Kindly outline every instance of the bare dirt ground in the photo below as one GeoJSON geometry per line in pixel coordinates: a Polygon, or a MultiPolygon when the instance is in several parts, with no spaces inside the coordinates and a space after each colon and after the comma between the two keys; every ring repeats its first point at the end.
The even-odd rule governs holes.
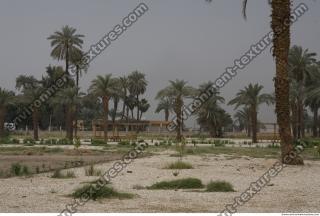
{"type": "MultiPolygon", "coordinates": [[[[168,156],[173,152],[166,151],[153,156],[137,159],[112,181],[112,186],[121,192],[128,192],[136,194],[134,198],[129,200],[105,199],[98,201],[90,201],[78,209],[79,212],[220,212],[226,204],[231,203],[234,197],[238,196],[247,189],[251,182],[255,181],[275,163],[276,159],[255,159],[246,157],[238,158],[232,158],[221,155],[199,155],[187,156],[183,159],[193,164],[194,169],[179,171],[179,176],[173,177],[172,170],[162,169],[169,162],[174,162],[177,158],[168,156]],[[211,180],[226,180],[233,184],[236,192],[219,193],[196,192],[188,190],[173,191],[169,190],[139,190],[133,189],[134,185],[148,186],[158,181],[175,179],[184,177],[196,177],[207,183],[211,180]],[[128,170],[133,171],[128,174],[128,170]]],[[[320,161],[305,161],[306,165],[302,167],[288,166],[276,177],[272,180],[271,185],[266,187],[250,201],[238,209],[241,212],[320,212],[320,161]]],[[[0,180],[0,212],[60,212],[67,204],[72,202],[72,198],[67,196],[84,183],[95,179],[98,177],[86,177],[83,168],[72,168],[78,177],[74,179],[55,179],[49,178],[49,173],[41,174],[28,178],[13,178],[0,180]]],[[[97,168],[106,170],[112,166],[112,162],[97,165],[97,168]]]]}

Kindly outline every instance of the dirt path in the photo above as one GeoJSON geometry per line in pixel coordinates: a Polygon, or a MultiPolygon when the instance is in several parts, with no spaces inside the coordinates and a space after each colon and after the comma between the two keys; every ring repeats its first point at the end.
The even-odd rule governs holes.
{"type": "MultiPolygon", "coordinates": [[[[82,212],[220,212],[226,204],[232,202],[234,197],[240,195],[252,182],[257,180],[277,160],[269,159],[253,159],[249,158],[231,159],[226,157],[209,155],[205,156],[188,156],[183,159],[193,164],[194,169],[180,171],[178,177],[174,177],[171,170],[161,169],[169,162],[177,159],[169,156],[169,152],[164,152],[159,155],[138,159],[123,172],[113,180],[112,184],[117,190],[136,194],[136,198],[129,200],[103,200],[95,202],[90,201],[78,210],[82,212]],[[229,193],[215,193],[193,192],[184,190],[174,191],[165,191],[137,190],[133,189],[134,185],[148,186],[158,181],[174,179],[185,177],[196,177],[207,183],[211,180],[226,180],[233,184],[237,192],[229,193]],[[127,169],[133,172],[127,174],[127,169]]],[[[273,186],[267,186],[250,201],[240,208],[239,212],[320,212],[320,161],[306,161],[306,165],[302,167],[287,167],[272,182],[273,186]]],[[[31,178],[0,179],[0,212],[60,212],[72,199],[66,196],[84,182],[96,179],[96,177],[85,177],[84,168],[74,168],[77,179],[54,179],[48,178],[49,174],[40,174],[31,178]]],[[[106,170],[113,164],[109,162],[96,166],[101,169],[106,170]]]]}

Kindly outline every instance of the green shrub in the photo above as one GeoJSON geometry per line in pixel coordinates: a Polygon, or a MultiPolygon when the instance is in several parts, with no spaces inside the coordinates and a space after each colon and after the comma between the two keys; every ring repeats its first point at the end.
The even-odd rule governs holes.
{"type": "Polygon", "coordinates": [[[22,167],[20,163],[15,163],[11,165],[11,174],[15,176],[20,176],[22,173],[22,167]]]}
{"type": "Polygon", "coordinates": [[[91,139],[91,145],[96,146],[103,146],[107,145],[107,142],[103,140],[99,139],[91,139]]]}
{"type": "Polygon", "coordinates": [[[118,145],[123,146],[129,146],[130,144],[130,142],[126,141],[120,141],[118,144],[118,145]]]}
{"type": "Polygon", "coordinates": [[[180,160],[169,164],[164,168],[166,169],[193,169],[193,167],[190,163],[184,162],[180,160]]]}
{"type": "Polygon", "coordinates": [[[224,141],[218,140],[214,140],[214,143],[215,147],[224,147],[225,146],[224,141]]]}
{"type": "Polygon", "coordinates": [[[23,140],[23,144],[35,144],[35,140],[32,138],[27,138],[23,140]]]}
{"type": "Polygon", "coordinates": [[[201,180],[194,178],[184,178],[186,179],[182,179],[170,181],[164,181],[158,182],[152,185],[153,186],[146,187],[149,189],[154,189],[152,190],[161,189],[190,189],[199,188],[203,188],[204,186],[201,181],[201,180]]]}
{"type": "Polygon", "coordinates": [[[59,139],[56,144],[61,145],[73,145],[73,141],[70,140],[66,138],[62,138],[64,139],[59,139]]]}
{"type": "Polygon", "coordinates": [[[233,188],[232,184],[225,181],[211,181],[207,186],[207,187],[206,191],[209,192],[234,192],[235,190],[233,188]]]}
{"type": "Polygon", "coordinates": [[[65,179],[70,178],[74,178],[76,177],[74,172],[73,171],[69,171],[65,174],[62,173],[60,169],[57,169],[57,171],[56,169],[51,177],[52,178],[65,179]]]}
{"type": "Polygon", "coordinates": [[[95,165],[90,165],[89,167],[85,169],[85,175],[88,176],[99,176],[103,173],[101,172],[103,171],[95,169],[94,166],[95,165]]]}
{"type": "Polygon", "coordinates": [[[101,187],[97,187],[97,189],[92,185],[84,185],[84,186],[77,189],[76,189],[74,193],[72,193],[72,197],[77,198],[87,197],[93,200],[96,200],[104,198],[111,198],[128,199],[133,198],[134,195],[132,194],[126,193],[122,193],[118,192],[114,189],[110,187],[106,186],[101,187]]]}

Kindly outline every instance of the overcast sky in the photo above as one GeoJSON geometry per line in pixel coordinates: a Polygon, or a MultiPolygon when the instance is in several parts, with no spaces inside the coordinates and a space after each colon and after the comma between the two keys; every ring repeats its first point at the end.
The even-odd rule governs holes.
{"type": "MultiPolygon", "coordinates": [[[[149,8],[148,12],[144,15],[127,31],[111,45],[108,49],[92,62],[89,71],[81,79],[82,91],[86,92],[91,80],[98,75],[111,73],[115,76],[125,75],[135,70],[144,72],[149,83],[145,97],[149,100],[152,106],[146,116],[147,118],[160,119],[163,115],[154,114],[156,103],[154,99],[157,92],[168,84],[168,80],[181,79],[187,80],[192,86],[197,86],[203,82],[216,79],[228,66],[232,66],[234,59],[238,58],[245,52],[265,34],[270,31],[270,7],[265,0],[248,1],[248,21],[243,20],[241,12],[242,0],[215,0],[210,4],[202,0],[144,0],[149,8]]],[[[64,63],[53,60],[50,56],[51,47],[47,37],[65,25],[69,25],[76,28],[78,32],[85,35],[84,49],[86,50],[108,32],[135,8],[142,1],[130,0],[0,0],[0,25],[1,29],[0,52],[1,77],[0,86],[14,91],[15,79],[19,74],[32,75],[40,79],[45,72],[46,65],[64,65],[64,63]]],[[[265,86],[264,92],[273,92],[273,78],[275,71],[271,52],[268,50],[256,59],[233,80],[221,90],[222,95],[228,100],[232,98],[238,90],[250,83],[258,82],[265,86]]],[[[309,49],[314,52],[320,53],[320,3],[312,0],[294,1],[294,6],[303,1],[309,6],[309,10],[292,28],[292,44],[297,44],[309,49]]],[[[273,107],[260,107],[260,119],[265,122],[274,122],[273,107]]],[[[232,108],[228,106],[227,111],[233,112],[232,108]]]]}

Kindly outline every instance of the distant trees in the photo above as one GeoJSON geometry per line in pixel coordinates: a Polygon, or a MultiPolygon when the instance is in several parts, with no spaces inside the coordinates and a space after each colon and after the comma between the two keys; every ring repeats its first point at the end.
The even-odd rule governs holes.
{"type": "Polygon", "coordinates": [[[5,119],[7,113],[7,109],[9,105],[13,103],[14,96],[14,92],[10,91],[7,90],[0,87],[0,138],[3,138],[5,135],[5,131],[4,127],[5,119]]]}
{"type": "Polygon", "coordinates": [[[173,109],[176,115],[177,123],[176,131],[177,133],[176,139],[179,141],[183,140],[182,139],[182,135],[183,119],[182,112],[183,112],[182,108],[184,104],[184,99],[186,98],[190,98],[195,95],[196,91],[193,87],[189,86],[186,81],[182,80],[177,80],[173,81],[169,81],[170,85],[165,88],[159,91],[155,99],[172,98],[173,100],[173,109]]]}
{"type": "Polygon", "coordinates": [[[108,74],[104,76],[99,75],[97,78],[93,80],[89,90],[90,93],[101,99],[102,102],[104,115],[103,114],[104,132],[104,140],[107,141],[108,139],[108,124],[109,106],[109,102],[111,98],[111,97],[114,93],[115,80],[113,79],[111,74],[108,74]]]}
{"type": "Polygon", "coordinates": [[[263,88],[263,86],[258,84],[249,84],[248,86],[238,92],[235,98],[231,100],[228,104],[229,105],[235,105],[235,109],[236,109],[241,106],[243,106],[249,109],[250,117],[252,128],[252,141],[253,143],[257,143],[257,142],[258,121],[257,117],[259,105],[265,103],[269,105],[269,104],[273,103],[274,99],[273,98],[270,94],[262,94],[261,91],[263,88]]]}

